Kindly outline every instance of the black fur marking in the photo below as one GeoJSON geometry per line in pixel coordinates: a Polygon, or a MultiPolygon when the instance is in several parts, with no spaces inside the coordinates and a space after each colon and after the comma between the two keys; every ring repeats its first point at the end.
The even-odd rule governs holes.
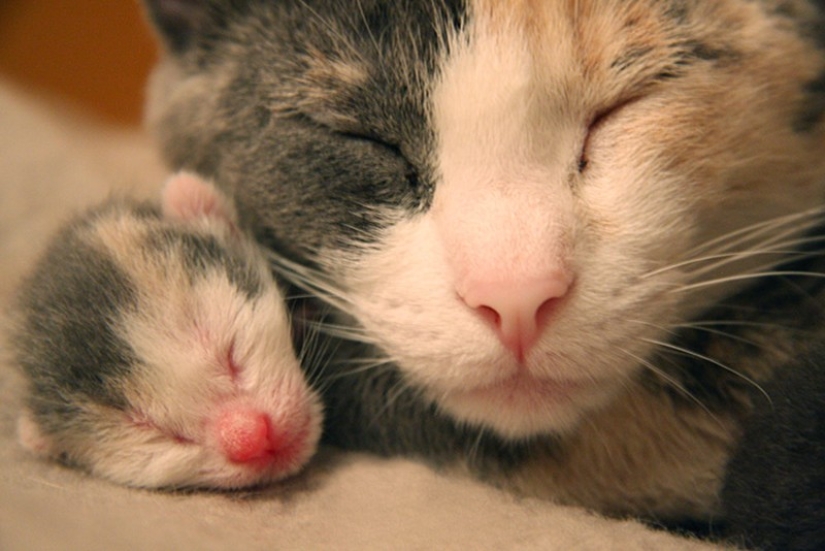
{"type": "Polygon", "coordinates": [[[815,80],[808,83],[804,89],[806,99],[802,108],[798,114],[793,126],[794,131],[802,133],[813,131],[819,126],[825,114],[825,72],[820,77],[815,80]]]}

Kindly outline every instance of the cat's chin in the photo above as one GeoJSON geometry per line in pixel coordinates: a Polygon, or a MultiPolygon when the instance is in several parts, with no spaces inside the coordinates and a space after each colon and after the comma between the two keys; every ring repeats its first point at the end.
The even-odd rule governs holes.
{"type": "Polygon", "coordinates": [[[467,388],[458,388],[439,393],[437,401],[442,410],[458,421],[469,425],[487,428],[503,438],[510,440],[522,440],[542,435],[561,434],[573,431],[586,414],[609,403],[621,386],[620,380],[580,380],[539,378],[525,374],[518,374],[502,380],[467,388]]]}

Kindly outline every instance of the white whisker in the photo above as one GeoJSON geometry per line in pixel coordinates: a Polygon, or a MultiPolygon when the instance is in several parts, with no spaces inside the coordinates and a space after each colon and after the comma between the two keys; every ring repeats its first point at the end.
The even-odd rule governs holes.
{"type": "Polygon", "coordinates": [[[805,271],[783,270],[776,270],[774,271],[758,271],[751,273],[738,274],[679,286],[672,289],[671,292],[684,292],[706,287],[738,281],[757,279],[768,277],[781,277],[785,276],[789,277],[798,276],[802,277],[825,278],[825,273],[805,271]]]}
{"type": "Polygon", "coordinates": [[[699,398],[692,393],[677,379],[668,374],[663,370],[654,365],[652,362],[618,346],[616,350],[630,357],[666,381],[681,394],[695,403],[707,413],[722,426],[721,421],[713,413],[699,398]]]}
{"type": "Polygon", "coordinates": [[[788,233],[782,234],[799,233],[811,229],[822,222],[821,218],[825,212],[825,207],[821,206],[808,210],[774,218],[756,223],[733,231],[702,243],[687,252],[687,256],[693,256],[701,252],[715,249],[719,251],[727,250],[762,236],[786,225],[796,224],[802,221],[800,225],[794,225],[788,233]]]}
{"type": "Polygon", "coordinates": [[[688,357],[696,358],[716,366],[740,378],[758,389],[760,393],[764,395],[768,402],[772,403],[770,396],[769,396],[758,382],[744,374],[710,357],[680,346],[654,339],[641,338],[642,341],[659,347],[679,353],[688,357]]]}

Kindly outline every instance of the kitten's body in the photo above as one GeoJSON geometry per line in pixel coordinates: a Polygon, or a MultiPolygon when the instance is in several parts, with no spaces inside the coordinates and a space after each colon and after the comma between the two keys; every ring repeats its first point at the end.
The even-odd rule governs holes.
{"type": "Polygon", "coordinates": [[[212,186],[187,174],[172,176],[165,189],[161,206],[114,199],[79,216],[61,229],[20,290],[9,344],[29,386],[18,427],[22,444],[39,455],[56,458],[122,484],[151,488],[236,488],[263,484],[296,473],[315,452],[323,419],[317,396],[309,387],[291,348],[290,328],[282,298],[259,247],[237,229],[233,207],[212,186]]]}

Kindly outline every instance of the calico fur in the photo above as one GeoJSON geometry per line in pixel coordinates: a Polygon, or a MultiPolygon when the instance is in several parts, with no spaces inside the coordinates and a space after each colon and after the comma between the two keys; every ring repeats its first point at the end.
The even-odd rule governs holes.
{"type": "Polygon", "coordinates": [[[803,1],[433,1],[296,1],[172,2],[147,2],[169,51],[153,78],[148,117],[171,166],[203,172],[232,194],[258,240],[276,252],[281,273],[335,311],[323,321],[337,352],[320,386],[330,411],[325,438],[345,447],[422,456],[446,466],[474,471],[506,487],[618,514],[706,517],[716,512],[724,467],[752,405],[746,389],[771,379],[778,368],[822,338],[819,247],[825,177],[823,3],[803,1]]]}

